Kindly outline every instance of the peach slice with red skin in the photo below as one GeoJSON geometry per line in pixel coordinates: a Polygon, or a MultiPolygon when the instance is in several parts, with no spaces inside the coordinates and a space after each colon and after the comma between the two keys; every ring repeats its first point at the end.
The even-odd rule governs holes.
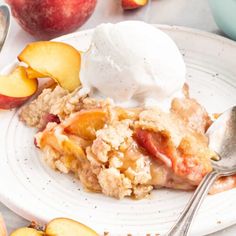
{"type": "Polygon", "coordinates": [[[16,97],[6,96],[1,94],[0,97],[0,109],[6,109],[4,110],[11,109],[21,106],[24,103],[29,99],[29,97],[15,98],[16,97]]]}
{"type": "Polygon", "coordinates": [[[142,7],[147,4],[148,0],[122,0],[122,7],[124,10],[128,10],[135,9],[142,7]]]}
{"type": "Polygon", "coordinates": [[[45,230],[46,235],[50,235],[67,236],[98,236],[98,234],[92,229],[76,221],[70,219],[62,218],[57,218],[48,223],[45,230]]]}
{"type": "Polygon", "coordinates": [[[175,149],[173,145],[169,140],[168,133],[167,133],[163,131],[159,132],[155,132],[147,130],[143,130],[140,128],[136,130],[135,134],[135,138],[138,144],[142,147],[150,154],[155,158],[160,160],[165,163],[168,167],[172,167],[173,165],[174,160],[173,156],[175,153],[175,149]]]}
{"type": "Polygon", "coordinates": [[[45,232],[36,230],[37,229],[25,227],[21,228],[20,228],[14,231],[10,236],[98,236],[98,234],[92,229],[85,225],[73,220],[65,218],[56,218],[51,221],[46,225],[45,232]]]}
{"type": "Polygon", "coordinates": [[[24,50],[20,53],[18,57],[19,61],[26,63],[30,68],[28,71],[30,77],[38,76],[36,77],[48,77],[53,79],[63,88],[71,92],[77,88],[80,84],[79,74],[80,72],[81,57],[80,52],[73,47],[65,43],[60,42],[46,41],[40,41],[38,42],[34,42],[27,45],[24,50]]]}
{"type": "Polygon", "coordinates": [[[106,122],[107,118],[106,112],[101,109],[93,109],[91,110],[81,111],[76,114],[70,121],[67,127],[65,127],[65,132],[71,133],[72,134],[77,135],[82,138],[87,140],[91,140],[95,139],[96,135],[96,131],[103,128],[106,122]]]}
{"type": "Polygon", "coordinates": [[[21,105],[26,101],[37,91],[38,85],[37,79],[28,79],[26,71],[24,67],[17,67],[11,74],[7,75],[0,75],[0,109],[9,109],[17,107],[21,105]]]}
{"type": "Polygon", "coordinates": [[[10,236],[46,236],[44,232],[36,230],[36,229],[25,227],[21,227],[23,228],[20,228],[11,233],[10,236]]]}

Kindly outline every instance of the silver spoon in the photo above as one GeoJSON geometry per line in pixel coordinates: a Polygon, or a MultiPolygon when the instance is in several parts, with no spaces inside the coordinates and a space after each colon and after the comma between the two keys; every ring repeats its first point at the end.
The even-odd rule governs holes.
{"type": "Polygon", "coordinates": [[[5,42],[6,38],[7,37],[10,26],[10,10],[8,6],[9,5],[3,4],[4,5],[0,5],[0,53],[5,42]]]}
{"type": "Polygon", "coordinates": [[[170,236],[184,236],[188,235],[190,227],[197,212],[203,200],[209,191],[210,188],[216,179],[223,176],[228,176],[236,174],[236,105],[222,114],[210,127],[207,132],[207,135],[209,139],[209,147],[213,150],[219,155],[220,159],[219,161],[212,161],[212,165],[214,170],[205,176],[193,195],[180,217],[174,226],[167,235],[170,236]]]}

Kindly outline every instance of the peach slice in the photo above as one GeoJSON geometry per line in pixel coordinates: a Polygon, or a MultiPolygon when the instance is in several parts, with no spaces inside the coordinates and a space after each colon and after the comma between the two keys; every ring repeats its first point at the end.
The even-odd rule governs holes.
{"type": "Polygon", "coordinates": [[[0,75],[0,109],[9,109],[17,107],[21,105],[33,95],[37,90],[38,86],[37,79],[28,79],[27,74],[24,67],[17,67],[11,74],[7,75],[0,75]]]}
{"type": "MultiPolygon", "coordinates": [[[[69,138],[64,140],[60,142],[59,141],[55,134],[55,130],[53,129],[51,130],[46,130],[42,132],[42,137],[41,135],[40,143],[35,143],[41,148],[43,148],[48,145],[52,147],[54,149],[61,153],[63,153],[67,156],[69,155],[77,156],[75,157],[82,159],[80,160],[86,159],[86,156],[82,147],[81,148],[81,143],[76,142],[73,138],[69,138]]],[[[63,135],[63,133],[60,134],[63,135]]]]}
{"type": "Polygon", "coordinates": [[[148,0],[122,0],[122,8],[125,10],[136,9],[143,6],[147,4],[148,0]]]}
{"type": "Polygon", "coordinates": [[[30,79],[40,78],[44,78],[45,76],[42,74],[36,71],[29,67],[27,68],[26,69],[27,77],[30,79]]]}
{"type": "Polygon", "coordinates": [[[173,167],[173,161],[177,158],[174,158],[176,154],[176,151],[174,146],[170,138],[169,139],[169,134],[167,131],[153,132],[155,131],[144,130],[140,128],[138,128],[135,133],[135,138],[138,144],[143,148],[155,159],[162,161],[165,165],[169,167],[173,167]]]}
{"type": "Polygon", "coordinates": [[[73,141],[69,139],[64,141],[63,141],[62,145],[63,147],[63,151],[68,155],[73,155],[77,157],[82,160],[86,159],[86,157],[85,153],[81,147],[76,143],[73,141]]]}
{"type": "Polygon", "coordinates": [[[128,108],[116,107],[115,110],[117,114],[119,120],[129,119],[134,120],[138,120],[139,116],[139,115],[143,109],[141,108],[128,108]]]}
{"type": "Polygon", "coordinates": [[[48,145],[52,147],[59,152],[62,150],[61,144],[59,143],[57,138],[54,133],[54,130],[46,130],[42,132],[42,135],[40,139],[40,142],[37,142],[36,140],[37,146],[40,146],[38,147],[43,148],[48,145]]]}
{"type": "Polygon", "coordinates": [[[22,51],[18,57],[19,61],[21,61],[25,63],[31,68],[38,73],[44,75],[44,77],[49,77],[53,79],[62,87],[70,92],[77,88],[80,84],[79,73],[80,71],[81,57],[80,53],[76,49],[69,45],[61,42],[42,41],[40,42],[35,42],[31,43],[22,51]]]}
{"type": "Polygon", "coordinates": [[[48,223],[48,224],[45,231],[46,235],[50,235],[67,236],[98,236],[98,235],[95,231],[88,227],[76,221],[64,218],[57,218],[48,223]]]}
{"type": "Polygon", "coordinates": [[[36,229],[25,227],[21,228],[20,228],[11,233],[10,236],[44,236],[45,234],[44,232],[36,230],[36,229]]]}
{"type": "Polygon", "coordinates": [[[77,135],[82,138],[87,140],[91,140],[95,139],[97,130],[102,129],[105,124],[107,119],[106,112],[101,109],[91,109],[93,110],[82,111],[78,112],[74,117],[72,117],[67,127],[65,127],[65,132],[71,133],[72,134],[77,135]]]}

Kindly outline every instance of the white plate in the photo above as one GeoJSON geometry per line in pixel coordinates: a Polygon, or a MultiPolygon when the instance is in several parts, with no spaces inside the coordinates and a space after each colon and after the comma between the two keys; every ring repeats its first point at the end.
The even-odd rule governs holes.
{"type": "MultiPolygon", "coordinates": [[[[40,152],[34,147],[33,138],[35,130],[24,126],[18,119],[16,111],[0,112],[0,142],[1,146],[0,153],[1,158],[0,165],[0,200],[15,212],[29,220],[35,220],[44,222],[59,216],[74,218],[92,227],[101,234],[106,230],[115,236],[131,233],[135,236],[141,235],[163,233],[171,227],[192,194],[180,191],[160,190],[153,191],[149,199],[135,201],[130,199],[118,200],[98,194],[84,192],[78,181],[67,175],[61,174],[50,169],[42,162],[40,152]]],[[[184,56],[188,70],[187,78],[190,86],[192,96],[197,98],[201,103],[205,105],[209,112],[221,112],[231,106],[236,104],[236,43],[215,35],[180,27],[158,26],[175,40],[184,56]]],[[[223,193],[207,197],[202,206],[192,229],[192,235],[201,235],[213,232],[226,227],[236,222],[236,188],[223,193]]],[[[60,37],[57,41],[63,41],[73,45],[80,50],[85,50],[90,45],[91,30],[60,37]]],[[[9,70],[13,65],[4,70],[9,70]]]]}

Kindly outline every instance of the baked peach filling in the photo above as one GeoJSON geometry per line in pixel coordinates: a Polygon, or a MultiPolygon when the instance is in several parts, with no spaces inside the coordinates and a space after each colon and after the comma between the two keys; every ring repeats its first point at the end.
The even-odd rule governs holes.
{"type": "MultiPolygon", "coordinates": [[[[39,131],[36,136],[36,143],[43,153],[45,161],[54,169],[66,174],[71,174],[78,178],[85,189],[94,192],[101,192],[106,195],[117,198],[131,197],[140,199],[150,194],[153,189],[165,187],[174,189],[191,190],[197,186],[205,175],[212,170],[211,159],[218,157],[208,146],[208,140],[205,133],[212,121],[203,107],[193,99],[189,98],[187,86],[184,90],[185,98],[173,100],[170,112],[164,112],[156,108],[146,109],[141,107],[133,108],[116,107],[109,99],[93,99],[81,94],[80,90],[70,93],[59,87],[49,89],[45,89],[39,97],[24,107],[21,112],[20,119],[29,125],[38,127],[39,131]],[[34,120],[28,114],[34,114],[34,120]]],[[[210,192],[214,193],[235,187],[236,183],[236,177],[218,179],[210,192]]]]}
{"type": "Polygon", "coordinates": [[[96,136],[96,131],[103,128],[107,118],[105,117],[107,116],[106,112],[101,109],[92,109],[94,110],[81,111],[70,120],[69,124],[65,127],[65,131],[72,134],[76,135],[87,140],[93,140],[96,136]]]}
{"type": "Polygon", "coordinates": [[[198,184],[204,176],[212,170],[210,159],[217,155],[208,149],[205,143],[200,143],[192,137],[184,137],[181,141],[179,145],[175,147],[167,131],[156,132],[138,129],[135,136],[138,144],[146,150],[150,154],[154,161],[158,160],[162,162],[176,175],[182,178],[185,178],[185,181],[191,182],[194,184],[198,184]]]}

